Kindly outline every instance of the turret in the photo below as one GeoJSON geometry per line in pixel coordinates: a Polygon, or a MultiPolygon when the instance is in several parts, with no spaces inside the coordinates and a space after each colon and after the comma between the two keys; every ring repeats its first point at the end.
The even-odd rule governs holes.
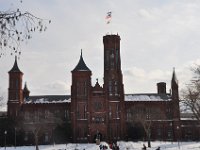
{"type": "Polygon", "coordinates": [[[179,101],[179,95],[178,86],[178,82],[175,71],[175,67],[173,70],[173,71],[171,83],[171,90],[172,94],[171,92],[172,96],[172,99],[179,101]]]}
{"type": "Polygon", "coordinates": [[[178,81],[176,76],[175,69],[174,67],[173,71],[171,83],[171,88],[172,104],[172,109],[173,123],[174,139],[174,140],[178,140],[180,138],[181,134],[180,118],[180,114],[179,99],[178,81]]]}
{"type": "Polygon", "coordinates": [[[88,109],[88,105],[90,96],[91,88],[91,74],[92,74],[90,70],[85,63],[82,56],[82,49],[79,61],[75,68],[72,71],[72,77],[71,96],[71,117],[73,129],[73,140],[79,142],[81,142],[81,138],[82,140],[85,136],[82,131],[80,134],[81,129],[85,131],[83,132],[87,132],[88,126],[88,116],[89,114],[88,109]],[[84,121],[84,122],[82,121],[83,119],[84,121]]]}
{"type": "Polygon", "coordinates": [[[74,97],[84,99],[82,98],[87,98],[88,94],[88,86],[91,86],[91,73],[92,75],[91,71],[86,65],[83,59],[82,55],[82,51],[81,49],[81,53],[79,61],[75,68],[72,71],[72,89],[74,91],[70,94],[73,94],[70,96],[74,97]]]}
{"type": "Polygon", "coordinates": [[[23,99],[25,99],[29,98],[30,91],[29,91],[27,87],[27,85],[26,81],[24,86],[23,93],[23,99]]]}
{"type": "Polygon", "coordinates": [[[9,80],[8,97],[8,115],[14,115],[14,117],[17,113],[17,107],[23,103],[23,98],[22,81],[23,74],[20,70],[18,66],[17,59],[17,57],[15,57],[15,61],[13,66],[11,70],[7,73],[9,73],[9,80]]]}

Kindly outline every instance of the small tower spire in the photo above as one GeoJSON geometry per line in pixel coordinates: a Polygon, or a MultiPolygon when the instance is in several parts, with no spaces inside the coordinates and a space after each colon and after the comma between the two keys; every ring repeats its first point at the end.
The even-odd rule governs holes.
{"type": "Polygon", "coordinates": [[[171,87],[172,93],[171,92],[173,99],[174,99],[178,100],[179,98],[179,94],[178,90],[179,86],[178,87],[178,82],[175,71],[175,68],[173,68],[173,71],[171,83],[171,87]]]}
{"type": "Polygon", "coordinates": [[[173,67],[172,82],[172,83],[176,83],[178,86],[178,82],[175,71],[175,67],[173,67]]]}
{"type": "Polygon", "coordinates": [[[19,68],[18,65],[17,60],[17,56],[15,56],[15,60],[14,64],[12,68],[9,72],[9,73],[12,72],[17,72],[22,73],[19,68]]]}
{"type": "Polygon", "coordinates": [[[24,89],[24,90],[29,91],[27,87],[27,82],[25,82],[24,89]]]}
{"type": "Polygon", "coordinates": [[[23,98],[26,98],[26,100],[29,96],[30,92],[27,87],[27,83],[26,81],[24,86],[23,93],[23,98]]]}
{"type": "Polygon", "coordinates": [[[74,71],[90,71],[90,70],[85,63],[82,56],[82,50],[81,48],[81,53],[79,61],[77,65],[73,70],[74,71]]]}

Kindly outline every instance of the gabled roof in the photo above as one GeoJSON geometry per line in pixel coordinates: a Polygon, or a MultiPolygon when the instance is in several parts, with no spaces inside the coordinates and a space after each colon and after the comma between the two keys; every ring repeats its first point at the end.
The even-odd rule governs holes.
{"type": "Polygon", "coordinates": [[[79,61],[77,65],[72,71],[72,72],[75,71],[91,71],[86,65],[83,59],[82,54],[82,49],[81,51],[81,55],[79,61]]]}
{"type": "Polygon", "coordinates": [[[12,68],[9,72],[9,73],[14,72],[22,73],[19,68],[17,62],[17,56],[15,56],[15,60],[14,64],[12,68]]]}
{"type": "Polygon", "coordinates": [[[44,103],[70,103],[71,101],[71,96],[69,95],[42,95],[38,96],[31,96],[28,98],[24,100],[25,105],[26,104],[30,104],[32,103],[34,104],[39,103],[43,104],[44,103]]]}

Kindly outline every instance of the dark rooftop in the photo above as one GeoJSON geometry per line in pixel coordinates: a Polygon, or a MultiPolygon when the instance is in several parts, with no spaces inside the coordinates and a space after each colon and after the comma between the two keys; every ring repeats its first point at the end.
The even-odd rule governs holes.
{"type": "Polygon", "coordinates": [[[171,95],[169,94],[165,94],[149,93],[140,93],[138,94],[125,94],[125,101],[167,101],[171,100],[171,95]]]}
{"type": "Polygon", "coordinates": [[[17,57],[15,55],[15,60],[14,64],[12,68],[9,72],[9,73],[13,72],[17,72],[22,73],[19,68],[17,62],[17,57]]]}
{"type": "Polygon", "coordinates": [[[42,95],[38,96],[31,96],[23,101],[26,103],[64,103],[71,102],[71,96],[69,95],[42,95]]]}
{"type": "Polygon", "coordinates": [[[90,71],[90,70],[86,65],[83,59],[82,54],[82,49],[81,51],[81,55],[79,61],[77,65],[72,71],[90,71]]]}

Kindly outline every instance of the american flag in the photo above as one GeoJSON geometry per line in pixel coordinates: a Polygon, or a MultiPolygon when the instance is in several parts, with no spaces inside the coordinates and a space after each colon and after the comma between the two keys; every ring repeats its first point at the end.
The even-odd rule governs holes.
{"type": "Polygon", "coordinates": [[[106,18],[105,18],[108,25],[110,23],[112,15],[112,14],[111,10],[110,12],[107,12],[106,18]]]}
{"type": "Polygon", "coordinates": [[[106,19],[110,19],[112,14],[111,10],[110,12],[107,12],[107,14],[106,19]]]}

